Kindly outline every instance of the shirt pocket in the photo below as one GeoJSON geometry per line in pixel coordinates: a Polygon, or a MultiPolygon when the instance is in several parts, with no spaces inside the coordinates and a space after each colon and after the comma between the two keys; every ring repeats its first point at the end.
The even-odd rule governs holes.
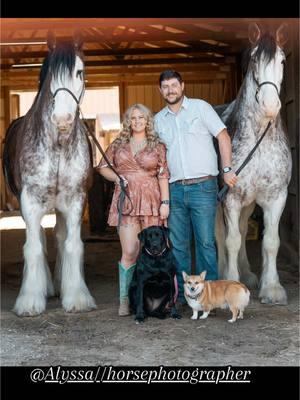
{"type": "Polygon", "coordinates": [[[200,118],[196,116],[187,121],[187,128],[186,132],[189,134],[195,134],[199,133],[200,127],[200,118]]]}

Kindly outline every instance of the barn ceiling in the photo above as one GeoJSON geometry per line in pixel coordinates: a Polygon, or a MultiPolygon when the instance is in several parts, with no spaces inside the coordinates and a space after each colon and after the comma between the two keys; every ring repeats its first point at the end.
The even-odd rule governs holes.
{"type": "MultiPolygon", "coordinates": [[[[280,19],[238,18],[91,18],[74,19],[52,18],[43,19],[28,18],[9,18],[1,20],[1,67],[2,77],[6,80],[35,78],[42,62],[47,53],[46,37],[49,30],[53,30],[58,40],[68,40],[72,37],[75,30],[80,30],[83,38],[87,81],[92,80],[100,74],[104,77],[119,74],[152,74],[159,71],[163,68],[177,68],[181,70],[193,70],[210,72],[219,71],[234,63],[243,50],[248,47],[248,27],[251,22],[255,22],[264,28],[270,26],[278,26],[284,21],[280,19]]],[[[287,22],[292,25],[298,23],[296,19],[291,19],[287,22]]]]}

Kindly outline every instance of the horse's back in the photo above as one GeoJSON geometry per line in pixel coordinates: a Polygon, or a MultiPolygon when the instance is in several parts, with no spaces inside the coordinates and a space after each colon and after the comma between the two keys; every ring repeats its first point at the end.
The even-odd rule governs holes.
{"type": "Polygon", "coordinates": [[[22,124],[24,120],[24,117],[20,117],[12,121],[6,132],[5,141],[3,155],[3,171],[6,182],[8,186],[11,191],[15,196],[19,197],[20,191],[20,174],[19,167],[17,162],[18,158],[18,154],[22,131],[22,124]]]}

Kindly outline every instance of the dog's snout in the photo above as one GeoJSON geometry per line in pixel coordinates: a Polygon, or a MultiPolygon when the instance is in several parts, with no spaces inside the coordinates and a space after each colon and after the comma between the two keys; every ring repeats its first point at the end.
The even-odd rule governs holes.
{"type": "Polygon", "coordinates": [[[191,286],[190,290],[193,292],[195,289],[195,287],[191,286]]]}

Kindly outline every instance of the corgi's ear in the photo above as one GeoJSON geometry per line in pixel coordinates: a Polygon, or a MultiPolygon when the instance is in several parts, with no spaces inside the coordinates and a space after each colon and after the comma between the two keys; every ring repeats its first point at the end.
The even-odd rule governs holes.
{"type": "Polygon", "coordinates": [[[183,272],[182,270],[182,273],[184,281],[185,283],[187,281],[189,277],[184,270],[183,272]]]}
{"type": "Polygon", "coordinates": [[[206,280],[205,279],[207,272],[208,271],[203,271],[200,275],[200,279],[202,280],[206,280]]]}

